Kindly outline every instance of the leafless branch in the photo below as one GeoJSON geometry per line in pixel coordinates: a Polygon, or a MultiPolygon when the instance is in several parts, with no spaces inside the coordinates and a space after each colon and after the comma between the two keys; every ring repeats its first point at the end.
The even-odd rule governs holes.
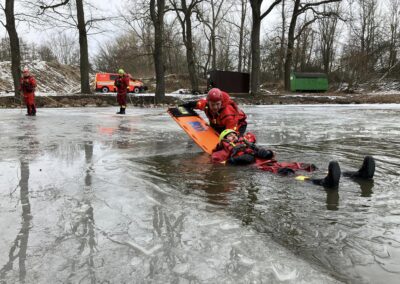
{"type": "Polygon", "coordinates": [[[281,3],[282,0],[275,0],[274,3],[271,4],[271,5],[260,17],[261,20],[265,17],[272,11],[274,7],[280,3],[281,3]]]}

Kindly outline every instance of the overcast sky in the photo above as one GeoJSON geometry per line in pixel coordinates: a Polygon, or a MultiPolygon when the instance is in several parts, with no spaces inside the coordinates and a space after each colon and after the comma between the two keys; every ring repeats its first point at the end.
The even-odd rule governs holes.
{"type": "MultiPolygon", "coordinates": [[[[23,22],[18,23],[17,31],[19,36],[29,43],[33,42],[40,45],[43,42],[51,40],[55,33],[55,29],[46,29],[48,30],[40,29],[40,30],[36,27],[30,27],[23,22]]],[[[91,35],[88,37],[89,43],[89,51],[91,55],[95,54],[98,50],[99,46],[110,40],[124,31],[124,25],[120,28],[108,23],[104,22],[101,27],[108,30],[108,32],[101,34],[91,35]]],[[[123,5],[128,1],[116,0],[86,0],[87,3],[94,3],[98,10],[107,16],[117,16],[122,9],[123,5]]],[[[268,30],[271,26],[271,22],[277,21],[275,20],[279,18],[279,12],[277,9],[276,11],[264,19],[262,28],[261,37],[266,33],[271,32],[268,30]]],[[[0,37],[6,37],[7,33],[3,26],[0,26],[0,37]]],[[[263,11],[273,2],[269,0],[263,2],[263,11]]],[[[17,14],[20,11],[19,0],[16,0],[16,5],[15,10],[17,14]]],[[[77,30],[72,29],[68,33],[77,37],[77,30]]],[[[251,10],[249,6],[248,11],[248,16],[251,17],[251,10]]],[[[0,2],[4,7],[5,0],[0,0],[0,2]]],[[[4,17],[3,12],[0,17],[3,21],[4,17]]]]}
{"type": "MultiPolygon", "coordinates": [[[[40,29],[37,27],[29,27],[26,23],[22,22],[18,22],[17,31],[19,36],[24,40],[30,43],[34,43],[39,44],[45,41],[49,41],[53,37],[55,33],[55,29],[40,29]]],[[[119,28],[105,22],[104,22],[101,27],[107,29],[108,33],[92,35],[88,36],[90,52],[91,54],[95,53],[98,49],[99,45],[106,41],[111,40],[115,35],[119,34],[118,29],[119,28]]],[[[96,3],[95,5],[104,15],[109,16],[116,16],[119,12],[123,3],[126,3],[126,1],[111,0],[87,0],[86,2],[96,3]]],[[[0,24],[0,38],[9,37],[4,27],[0,24]]],[[[18,0],[16,0],[15,13],[21,12],[18,0]]],[[[3,11],[0,11],[0,19],[5,21],[3,11]]],[[[77,33],[77,30],[72,30],[68,32],[72,35],[77,33]]],[[[5,0],[0,0],[0,2],[4,8],[5,0]]]]}

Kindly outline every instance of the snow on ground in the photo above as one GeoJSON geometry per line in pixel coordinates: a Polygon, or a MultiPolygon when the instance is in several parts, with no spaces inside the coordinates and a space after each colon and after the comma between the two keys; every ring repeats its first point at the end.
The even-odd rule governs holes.
{"type": "MultiPolygon", "coordinates": [[[[38,84],[37,89],[38,93],[44,93],[47,95],[53,95],[57,93],[69,94],[78,93],[80,90],[80,83],[79,66],[74,66],[64,65],[52,62],[38,61],[32,61],[30,62],[23,62],[21,66],[27,67],[36,79],[38,84]]],[[[8,95],[13,92],[13,83],[11,73],[11,61],[0,62],[0,92],[1,96],[8,95]]],[[[94,78],[94,74],[90,76],[94,78]]]]}
{"type": "MultiPolygon", "coordinates": [[[[79,66],[73,66],[65,65],[53,62],[37,61],[22,62],[22,67],[28,67],[37,80],[38,84],[36,95],[41,96],[46,96],[80,94],[80,73],[79,66]]],[[[378,95],[395,95],[400,94],[400,82],[388,79],[377,82],[370,82],[365,84],[361,84],[357,89],[353,89],[355,94],[378,95]]],[[[13,92],[13,83],[11,73],[11,61],[4,61],[0,63],[0,96],[10,96],[13,92]]],[[[181,88],[165,95],[170,96],[179,97],[183,99],[193,97],[189,89],[181,88]]],[[[175,74],[170,74],[165,76],[174,83],[179,83],[184,85],[185,80],[182,76],[175,74]]],[[[316,95],[307,93],[294,93],[286,96],[292,96],[299,97],[306,96],[309,98],[316,95]]],[[[280,95],[279,91],[267,89],[262,89],[263,93],[270,95],[280,95]]],[[[343,83],[336,92],[341,93],[348,91],[348,84],[343,83]]],[[[136,96],[154,96],[154,93],[145,93],[143,94],[133,94],[136,96]]],[[[94,72],[90,76],[91,87],[94,87],[94,72]]],[[[329,94],[319,94],[319,96],[329,96],[333,101],[336,97],[329,94]]],[[[155,90],[155,82],[148,82],[147,86],[152,86],[155,90]]]]}

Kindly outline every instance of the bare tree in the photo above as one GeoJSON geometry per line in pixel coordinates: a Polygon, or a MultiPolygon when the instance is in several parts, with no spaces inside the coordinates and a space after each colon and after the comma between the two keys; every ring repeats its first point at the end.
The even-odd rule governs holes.
{"type": "Polygon", "coordinates": [[[243,48],[244,43],[244,39],[245,25],[247,10],[247,0],[241,0],[241,15],[240,19],[239,36],[238,55],[238,72],[242,72],[243,54],[244,46],[243,48]]]}
{"type": "Polygon", "coordinates": [[[84,5],[83,0],[75,0],[76,18],[72,17],[72,1],[68,0],[62,0],[57,4],[53,4],[55,1],[41,0],[39,1],[40,9],[43,11],[40,13],[44,13],[50,10],[51,12],[56,13],[56,16],[52,16],[54,20],[61,22],[69,26],[69,20],[72,18],[74,22],[73,24],[78,30],[79,35],[80,55],[80,64],[81,86],[81,92],[87,94],[91,93],[89,78],[89,72],[90,68],[89,61],[88,44],[87,35],[88,37],[87,31],[94,23],[99,21],[106,20],[103,18],[92,18],[87,21],[85,19],[84,5]],[[66,14],[63,14],[57,10],[60,7],[64,7],[67,6],[70,12],[66,14]]]}
{"type": "Polygon", "coordinates": [[[344,47],[344,52],[342,56],[342,65],[348,76],[347,80],[351,86],[369,79],[372,78],[375,71],[375,67],[379,56],[384,50],[384,44],[378,39],[379,37],[380,20],[377,0],[355,0],[350,2],[350,18],[349,23],[350,35],[348,43],[344,47]]]}
{"type": "MultiPolygon", "coordinates": [[[[311,26],[307,26],[307,27],[303,29],[300,35],[296,38],[295,42],[296,42],[293,55],[293,63],[292,65],[294,69],[298,69],[301,71],[305,71],[306,69],[310,70],[311,53],[313,49],[314,37],[314,32],[311,26]]],[[[302,27],[300,24],[297,29],[299,33],[302,27]]],[[[305,17],[303,22],[307,22],[307,17],[305,17]]]]}
{"type": "Polygon", "coordinates": [[[389,3],[389,45],[389,53],[387,67],[390,71],[398,62],[397,58],[397,54],[399,46],[400,21],[400,0],[390,0],[389,3]]]}
{"type": "Polygon", "coordinates": [[[156,92],[155,94],[156,100],[160,101],[165,98],[165,77],[164,58],[163,41],[164,27],[165,5],[165,0],[150,0],[150,14],[151,18],[154,28],[154,50],[153,54],[155,67],[156,79],[156,92]]]}
{"type": "Polygon", "coordinates": [[[208,28],[209,32],[209,37],[206,32],[206,36],[209,40],[211,55],[211,69],[215,69],[217,68],[216,64],[217,60],[217,49],[216,45],[217,37],[217,28],[221,23],[224,17],[229,10],[229,8],[223,9],[225,0],[209,0],[209,5],[210,11],[206,10],[201,12],[197,8],[197,15],[199,20],[208,28]]]}
{"type": "Polygon", "coordinates": [[[14,87],[14,91],[15,97],[19,99],[20,95],[19,91],[21,74],[20,67],[21,61],[20,48],[18,34],[16,29],[15,18],[14,6],[15,2],[14,0],[5,0],[5,8],[1,3],[0,5],[1,9],[5,12],[6,22],[1,21],[1,23],[6,29],[9,36],[10,47],[11,59],[11,71],[13,79],[14,87]]]}
{"type": "Polygon", "coordinates": [[[281,27],[280,43],[279,50],[279,57],[278,55],[279,60],[278,63],[279,79],[282,80],[284,79],[284,66],[285,50],[285,46],[286,40],[285,36],[286,32],[286,17],[285,4],[286,0],[282,0],[281,15],[282,20],[281,27]]]}
{"type": "MultiPolygon", "coordinates": [[[[248,48],[250,40],[249,33],[250,30],[247,19],[248,19],[247,14],[249,0],[236,0],[239,2],[233,2],[236,8],[231,15],[232,20],[226,20],[230,25],[235,27],[238,32],[230,35],[235,39],[231,42],[236,42],[237,46],[236,45],[237,51],[237,68],[238,72],[242,72],[245,66],[246,59],[250,57],[248,52],[245,50],[250,48],[248,48]],[[237,20],[239,17],[239,21],[237,20]],[[240,17],[237,16],[240,15],[240,17]]],[[[233,31],[231,27],[228,27],[229,31],[233,31]]]]}
{"type": "Polygon", "coordinates": [[[0,61],[3,61],[10,60],[11,56],[10,41],[8,37],[3,37],[5,38],[1,38],[0,43],[0,61]]]}
{"type": "Polygon", "coordinates": [[[39,46],[38,51],[38,56],[39,60],[50,62],[53,61],[58,62],[58,61],[52,50],[50,46],[48,45],[42,44],[44,45],[39,46]]]}
{"type": "Polygon", "coordinates": [[[188,65],[189,78],[191,82],[192,92],[199,92],[199,82],[197,73],[196,68],[196,64],[194,47],[193,42],[193,32],[191,16],[196,10],[196,6],[203,0],[192,0],[188,3],[184,0],[180,0],[180,5],[178,5],[178,0],[168,0],[173,7],[177,15],[177,18],[181,24],[183,41],[186,48],[187,65],[188,65]]]}
{"type": "Polygon", "coordinates": [[[300,0],[294,0],[293,10],[288,32],[288,39],[286,52],[285,67],[285,89],[290,91],[290,76],[292,65],[293,55],[294,49],[294,45],[296,38],[300,36],[302,32],[310,25],[320,18],[334,16],[339,16],[333,12],[328,12],[320,11],[316,10],[316,7],[322,5],[335,2],[340,2],[343,0],[330,0],[320,1],[312,3],[307,2],[305,3],[300,0]],[[313,17],[310,21],[305,22],[297,35],[295,35],[297,20],[300,15],[307,12],[307,11],[311,11],[313,13],[313,17]]]}
{"type": "Polygon", "coordinates": [[[251,83],[250,85],[252,94],[256,94],[259,92],[260,84],[260,33],[261,21],[272,11],[275,6],[279,4],[283,0],[275,0],[264,13],[261,13],[261,5],[264,0],[250,0],[252,11],[253,20],[251,38],[251,55],[252,59],[251,64],[251,83]]]}
{"type": "Polygon", "coordinates": [[[46,41],[42,46],[48,47],[51,51],[51,52],[56,58],[59,63],[69,65],[78,65],[80,56],[79,45],[76,41],[74,37],[69,35],[65,33],[57,33],[53,34],[51,40],[46,41]]]}
{"type": "MultiPolygon", "coordinates": [[[[335,54],[335,46],[336,42],[337,32],[338,17],[329,17],[319,20],[320,45],[320,50],[323,69],[325,73],[330,74],[332,65],[335,54]]],[[[333,8],[337,14],[340,14],[340,4],[338,4],[333,8]]]]}

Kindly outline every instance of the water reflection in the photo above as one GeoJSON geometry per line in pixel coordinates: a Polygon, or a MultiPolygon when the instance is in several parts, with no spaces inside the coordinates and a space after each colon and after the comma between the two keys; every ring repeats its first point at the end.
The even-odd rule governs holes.
{"type": "Polygon", "coordinates": [[[335,190],[327,190],[326,192],[327,196],[326,201],[326,206],[328,210],[338,210],[339,200],[339,190],[337,189],[333,189],[335,190]]]}
{"type": "Polygon", "coordinates": [[[235,187],[233,186],[232,181],[233,175],[231,175],[229,171],[227,171],[221,167],[216,169],[217,166],[214,167],[206,167],[202,172],[204,180],[204,183],[200,185],[198,184],[188,184],[188,187],[198,190],[203,190],[206,194],[207,199],[209,203],[219,205],[227,205],[230,203],[229,199],[229,192],[233,191],[235,187]]]}
{"type": "Polygon", "coordinates": [[[85,165],[86,167],[84,180],[85,184],[83,191],[83,200],[77,200],[77,204],[76,215],[73,221],[71,233],[75,236],[79,244],[77,253],[79,257],[74,257],[71,264],[71,272],[67,280],[74,282],[76,281],[75,277],[80,277],[78,282],[89,280],[91,284],[96,283],[96,274],[94,257],[96,253],[96,238],[95,231],[94,210],[91,203],[92,185],[93,159],[93,141],[86,141],[84,145],[85,161],[85,165]],[[88,253],[84,251],[88,249],[88,253]],[[81,275],[78,271],[82,271],[81,275]]]}
{"type": "Polygon", "coordinates": [[[6,274],[13,269],[14,261],[18,260],[19,270],[19,279],[21,283],[25,283],[26,273],[26,263],[27,253],[29,234],[31,226],[32,215],[31,214],[31,207],[29,197],[29,161],[26,159],[21,159],[20,164],[21,176],[19,184],[20,190],[20,199],[22,211],[22,225],[12,246],[9,252],[9,259],[7,263],[1,268],[0,273],[0,279],[4,281],[6,280],[6,274]]]}
{"type": "Polygon", "coordinates": [[[374,180],[370,180],[354,179],[354,182],[358,184],[360,186],[361,192],[361,196],[364,197],[371,197],[371,196],[373,193],[372,188],[373,190],[374,184],[374,180]]]}
{"type": "Polygon", "coordinates": [[[31,227],[31,222],[32,218],[31,209],[29,188],[30,170],[30,162],[38,153],[40,144],[37,137],[36,118],[25,120],[18,124],[18,127],[24,135],[17,137],[17,148],[20,158],[19,157],[20,165],[20,180],[18,186],[20,189],[20,201],[22,213],[22,223],[21,228],[10,249],[8,262],[4,265],[0,271],[0,279],[5,281],[7,273],[13,269],[14,261],[18,260],[19,270],[19,281],[24,284],[27,272],[26,269],[26,263],[29,236],[31,227]]]}

